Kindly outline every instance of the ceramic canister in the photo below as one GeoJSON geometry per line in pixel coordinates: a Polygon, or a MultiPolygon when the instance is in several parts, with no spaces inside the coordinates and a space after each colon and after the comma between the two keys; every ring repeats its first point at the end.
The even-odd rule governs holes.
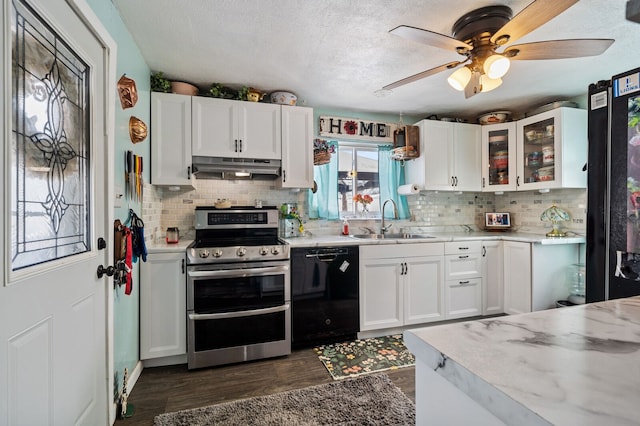
{"type": "Polygon", "coordinates": [[[550,164],[554,163],[554,147],[551,145],[547,145],[549,146],[545,146],[542,148],[543,160],[543,164],[550,164]]]}

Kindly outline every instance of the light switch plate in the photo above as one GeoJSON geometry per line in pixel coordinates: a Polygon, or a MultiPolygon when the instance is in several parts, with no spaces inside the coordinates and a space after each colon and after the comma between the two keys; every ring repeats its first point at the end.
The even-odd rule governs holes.
{"type": "Polygon", "coordinates": [[[115,195],[114,206],[115,208],[119,208],[123,206],[124,194],[123,188],[119,185],[115,185],[114,189],[115,195]]]}

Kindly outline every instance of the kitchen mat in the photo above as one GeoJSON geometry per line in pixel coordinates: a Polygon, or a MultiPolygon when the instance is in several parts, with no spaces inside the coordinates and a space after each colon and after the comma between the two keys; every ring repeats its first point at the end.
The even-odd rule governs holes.
{"type": "Polygon", "coordinates": [[[313,349],[332,377],[336,380],[377,372],[402,368],[415,365],[415,357],[408,351],[403,341],[401,334],[357,340],[319,346],[313,349]]]}

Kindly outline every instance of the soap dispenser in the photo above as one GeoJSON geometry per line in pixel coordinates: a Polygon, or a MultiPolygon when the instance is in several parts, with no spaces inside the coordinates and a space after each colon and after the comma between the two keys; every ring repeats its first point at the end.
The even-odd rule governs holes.
{"type": "Polygon", "coordinates": [[[344,220],[343,218],[343,222],[342,233],[344,235],[349,235],[349,224],[346,218],[344,220]]]}

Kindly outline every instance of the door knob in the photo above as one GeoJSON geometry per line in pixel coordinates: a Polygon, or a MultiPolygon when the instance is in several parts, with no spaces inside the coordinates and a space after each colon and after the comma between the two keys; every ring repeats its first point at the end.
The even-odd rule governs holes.
{"type": "Polygon", "coordinates": [[[110,277],[114,275],[116,271],[115,267],[111,265],[105,268],[103,265],[99,265],[97,269],[97,278],[101,278],[105,275],[106,275],[110,277]]]}

